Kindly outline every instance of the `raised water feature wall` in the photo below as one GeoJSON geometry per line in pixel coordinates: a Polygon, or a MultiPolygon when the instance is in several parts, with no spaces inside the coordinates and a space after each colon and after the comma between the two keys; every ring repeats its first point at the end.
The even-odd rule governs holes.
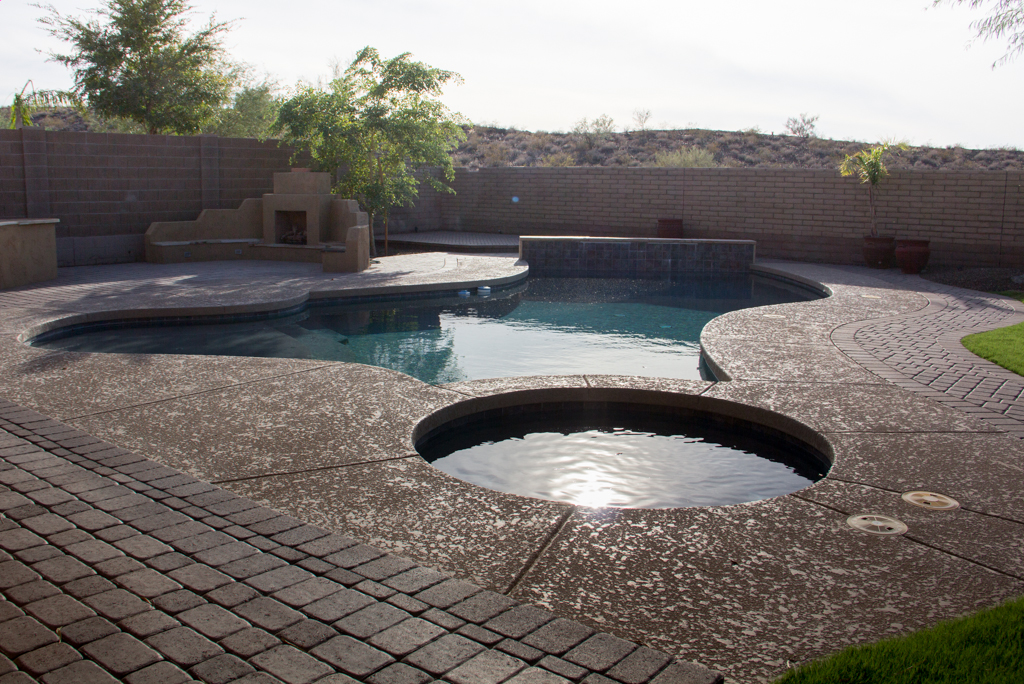
{"type": "Polygon", "coordinates": [[[531,274],[536,276],[662,279],[684,274],[741,273],[748,272],[755,259],[755,242],[747,240],[709,240],[570,237],[531,237],[520,237],[520,257],[529,263],[531,274]]]}

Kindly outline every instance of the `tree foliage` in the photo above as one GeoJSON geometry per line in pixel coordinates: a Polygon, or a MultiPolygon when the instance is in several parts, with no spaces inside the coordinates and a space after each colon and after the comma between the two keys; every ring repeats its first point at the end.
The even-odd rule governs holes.
{"type": "Polygon", "coordinates": [[[343,74],[324,87],[305,86],[281,106],[277,124],[285,141],[309,153],[318,171],[339,171],[335,191],[356,198],[370,215],[372,232],[374,214],[383,217],[386,231],[388,214],[392,207],[410,204],[417,195],[419,182],[413,172],[424,167],[440,167],[440,177],[425,173],[422,179],[438,191],[454,192],[446,183],[455,179],[451,153],[465,137],[463,117],[447,109],[438,99],[446,83],[462,81],[458,74],[413,61],[409,52],[384,60],[375,48],[367,47],[361,50],[343,74]]]}
{"type": "Polygon", "coordinates": [[[207,127],[205,131],[226,137],[266,139],[272,135],[283,100],[279,95],[275,83],[266,81],[245,83],[233,94],[231,106],[220,110],[215,121],[207,127]]]}
{"type": "Polygon", "coordinates": [[[908,145],[904,142],[885,141],[872,148],[862,150],[852,155],[847,155],[838,168],[843,176],[857,176],[863,183],[868,185],[871,228],[871,236],[878,237],[875,201],[877,186],[888,174],[888,170],[884,162],[884,157],[890,150],[895,149],[900,151],[908,149],[908,145]]]}
{"type": "Polygon", "coordinates": [[[74,70],[74,92],[101,116],[135,121],[143,125],[149,133],[171,132],[181,134],[197,133],[215,118],[221,105],[228,101],[233,81],[232,69],[225,60],[219,37],[230,28],[230,23],[217,23],[212,15],[207,24],[194,34],[186,34],[188,5],[182,0],[104,0],[103,7],[89,18],[64,17],[52,5],[45,8],[50,13],[40,20],[54,36],[71,45],[67,54],[50,53],[52,59],[74,70]]]}
{"type": "Polygon", "coordinates": [[[47,90],[35,91],[33,82],[29,80],[19,93],[15,94],[10,108],[9,129],[33,126],[31,118],[37,108],[47,108],[63,106],[70,106],[79,107],[80,103],[73,93],[63,91],[47,90]]]}
{"type": "Polygon", "coordinates": [[[970,8],[976,9],[984,5],[992,5],[992,12],[985,18],[972,22],[971,27],[976,31],[977,37],[983,40],[996,39],[1005,39],[1008,45],[1007,51],[993,66],[1009,61],[1024,51],[1024,0],[934,0],[933,5],[950,4],[968,4],[970,8]]]}

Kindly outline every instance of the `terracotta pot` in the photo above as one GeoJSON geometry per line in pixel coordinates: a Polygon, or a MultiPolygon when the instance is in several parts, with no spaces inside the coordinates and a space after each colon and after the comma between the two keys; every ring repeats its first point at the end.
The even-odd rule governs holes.
{"type": "Polygon", "coordinates": [[[894,254],[894,246],[895,238],[888,236],[881,236],[877,237],[869,236],[864,236],[863,252],[865,261],[870,268],[887,269],[892,267],[894,254]]]}
{"type": "Polygon", "coordinates": [[[896,261],[904,274],[917,274],[926,266],[930,255],[929,240],[922,240],[902,239],[897,241],[895,252],[896,261]]]}

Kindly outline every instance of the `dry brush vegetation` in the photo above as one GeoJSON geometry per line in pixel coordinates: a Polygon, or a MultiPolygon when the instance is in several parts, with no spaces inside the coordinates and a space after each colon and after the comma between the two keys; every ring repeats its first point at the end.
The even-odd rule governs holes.
{"type": "MultiPolygon", "coordinates": [[[[470,167],[519,166],[653,166],[708,165],[686,163],[687,158],[711,158],[715,166],[729,168],[782,168],[835,169],[845,156],[871,146],[867,143],[787,135],[766,134],[755,131],[722,131],[697,129],[636,131],[619,133],[610,132],[595,134],[531,132],[493,127],[478,126],[468,130],[468,137],[455,153],[456,165],[470,167]],[[682,158],[681,163],[673,163],[673,157],[682,158]]],[[[887,163],[893,169],[926,169],[1003,171],[1024,169],[1024,152],[1011,148],[973,150],[957,146],[944,147],[912,147],[887,163]]]]}
{"type": "MultiPolygon", "coordinates": [[[[872,145],[868,143],[746,131],[726,131],[690,129],[615,132],[606,127],[590,125],[568,133],[533,132],[509,128],[478,125],[467,129],[467,138],[454,153],[455,165],[473,168],[491,167],[584,166],[714,166],[726,168],[781,168],[836,169],[845,156],[872,145]]],[[[891,169],[958,170],[996,171],[1024,170],[1024,152],[1009,147],[996,149],[969,149],[959,146],[937,147],[912,147],[886,163],[891,169]]],[[[36,112],[32,123],[53,130],[114,132],[121,128],[90,116],[84,118],[72,108],[36,112]]]]}

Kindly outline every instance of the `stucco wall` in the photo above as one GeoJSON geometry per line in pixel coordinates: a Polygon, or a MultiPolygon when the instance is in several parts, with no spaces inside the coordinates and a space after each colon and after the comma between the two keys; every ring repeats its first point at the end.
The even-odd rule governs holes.
{"type": "Polygon", "coordinates": [[[195,136],[133,135],[46,131],[30,128],[0,131],[0,219],[56,217],[61,221],[57,229],[58,254],[61,266],[143,260],[143,235],[153,221],[194,220],[203,209],[237,208],[244,199],[272,191],[272,173],[289,170],[291,150],[272,141],[195,136]]]}

